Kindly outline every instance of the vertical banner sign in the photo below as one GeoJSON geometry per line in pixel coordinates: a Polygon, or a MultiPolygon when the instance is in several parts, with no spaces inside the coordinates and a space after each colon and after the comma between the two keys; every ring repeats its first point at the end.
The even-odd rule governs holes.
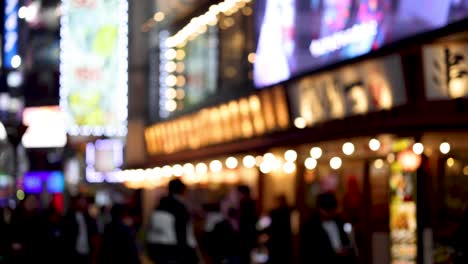
{"type": "Polygon", "coordinates": [[[5,29],[4,40],[3,54],[4,62],[4,66],[7,68],[12,68],[12,59],[17,55],[18,51],[18,18],[19,0],[6,0],[5,2],[4,31],[5,29]]]}
{"type": "Polygon", "coordinates": [[[68,134],[72,136],[125,136],[127,132],[128,100],[128,0],[62,0],[61,37],[60,90],[60,105],[66,115],[66,122],[68,134]]]}

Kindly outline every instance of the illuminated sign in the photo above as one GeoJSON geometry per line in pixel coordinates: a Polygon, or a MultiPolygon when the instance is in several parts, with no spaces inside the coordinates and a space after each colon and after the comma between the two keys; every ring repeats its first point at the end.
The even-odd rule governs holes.
{"type": "Polygon", "coordinates": [[[62,0],[61,37],[60,86],[60,106],[66,114],[66,125],[68,133],[73,136],[123,136],[127,135],[128,97],[128,0],[110,0],[106,1],[86,0],[62,0]]]}
{"type": "Polygon", "coordinates": [[[282,86],[277,86],[272,89],[263,91],[254,95],[236,100],[214,107],[203,109],[196,113],[173,120],[156,124],[146,129],[145,134],[148,152],[153,155],[158,154],[171,153],[187,149],[198,149],[206,146],[233,141],[233,140],[249,138],[287,129],[290,123],[288,109],[285,92],[282,86]]]}
{"type": "Polygon", "coordinates": [[[26,108],[23,113],[23,124],[28,127],[22,138],[22,143],[25,148],[60,148],[65,146],[67,142],[64,115],[58,106],[48,106],[44,107],[36,107],[26,108]]]}
{"type": "Polygon", "coordinates": [[[123,145],[121,141],[117,140],[99,140],[94,143],[88,143],[86,147],[86,180],[91,183],[112,182],[123,182],[122,174],[120,169],[123,165],[123,145]]]}
{"type": "Polygon", "coordinates": [[[293,85],[290,91],[291,106],[294,118],[302,120],[306,124],[299,127],[312,126],[317,123],[349,116],[364,114],[372,112],[391,109],[393,107],[400,106],[406,102],[405,87],[403,81],[403,76],[400,57],[392,55],[377,60],[373,60],[342,68],[332,72],[304,78],[293,85]]]}
{"type": "Polygon", "coordinates": [[[451,24],[468,18],[468,11],[465,1],[419,0],[404,1],[396,0],[325,0],[321,1],[303,0],[257,0],[255,4],[257,8],[255,13],[257,22],[256,33],[258,31],[256,56],[254,67],[254,77],[255,85],[260,88],[277,84],[308,72],[349,59],[358,57],[409,37],[439,29],[451,24]]]}
{"type": "Polygon", "coordinates": [[[6,0],[5,4],[4,37],[4,45],[3,49],[4,53],[4,66],[7,68],[16,68],[19,66],[18,61],[19,56],[18,55],[18,20],[19,0],[6,0]]]}
{"type": "Polygon", "coordinates": [[[428,45],[423,48],[424,70],[426,89],[425,89],[428,100],[443,100],[460,98],[464,98],[468,97],[468,43],[444,43],[444,45],[428,45]]]}
{"type": "Polygon", "coordinates": [[[62,193],[64,190],[64,185],[65,185],[63,173],[58,171],[45,172],[29,172],[24,175],[23,182],[23,187],[25,192],[33,194],[41,193],[43,190],[47,190],[47,192],[52,194],[57,193],[62,193]]]}

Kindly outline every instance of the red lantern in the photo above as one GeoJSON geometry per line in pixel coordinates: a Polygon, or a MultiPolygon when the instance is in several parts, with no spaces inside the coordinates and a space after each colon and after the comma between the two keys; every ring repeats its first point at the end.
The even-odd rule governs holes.
{"type": "Polygon", "coordinates": [[[422,160],[420,155],[415,154],[413,151],[409,150],[405,150],[405,151],[400,152],[397,157],[397,162],[401,165],[403,170],[406,171],[412,172],[417,170],[421,164],[422,160]]]}

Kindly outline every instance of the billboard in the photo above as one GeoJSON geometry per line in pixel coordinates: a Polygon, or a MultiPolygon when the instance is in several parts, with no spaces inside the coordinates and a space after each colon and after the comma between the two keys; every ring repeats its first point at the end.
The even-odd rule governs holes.
{"type": "Polygon", "coordinates": [[[127,132],[128,98],[128,0],[62,0],[61,36],[60,89],[60,106],[66,114],[66,124],[68,133],[73,136],[125,136],[127,132]]]}
{"type": "Polygon", "coordinates": [[[258,33],[256,59],[254,67],[254,79],[257,87],[269,86],[289,79],[294,76],[344,60],[360,56],[389,44],[411,36],[444,27],[451,23],[468,18],[468,3],[464,1],[430,0],[414,0],[410,1],[386,0],[257,0],[257,16],[256,20],[258,33]]]}

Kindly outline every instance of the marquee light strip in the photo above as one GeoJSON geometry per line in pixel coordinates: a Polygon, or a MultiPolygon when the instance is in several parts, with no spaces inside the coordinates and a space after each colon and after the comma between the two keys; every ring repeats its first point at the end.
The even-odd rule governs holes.
{"type": "Polygon", "coordinates": [[[168,38],[165,42],[167,47],[172,48],[182,45],[188,40],[197,36],[205,32],[207,26],[215,26],[218,22],[218,16],[222,13],[229,15],[237,12],[247,4],[253,0],[226,0],[218,4],[211,5],[208,11],[202,15],[192,18],[191,21],[174,35],[168,38]]]}

